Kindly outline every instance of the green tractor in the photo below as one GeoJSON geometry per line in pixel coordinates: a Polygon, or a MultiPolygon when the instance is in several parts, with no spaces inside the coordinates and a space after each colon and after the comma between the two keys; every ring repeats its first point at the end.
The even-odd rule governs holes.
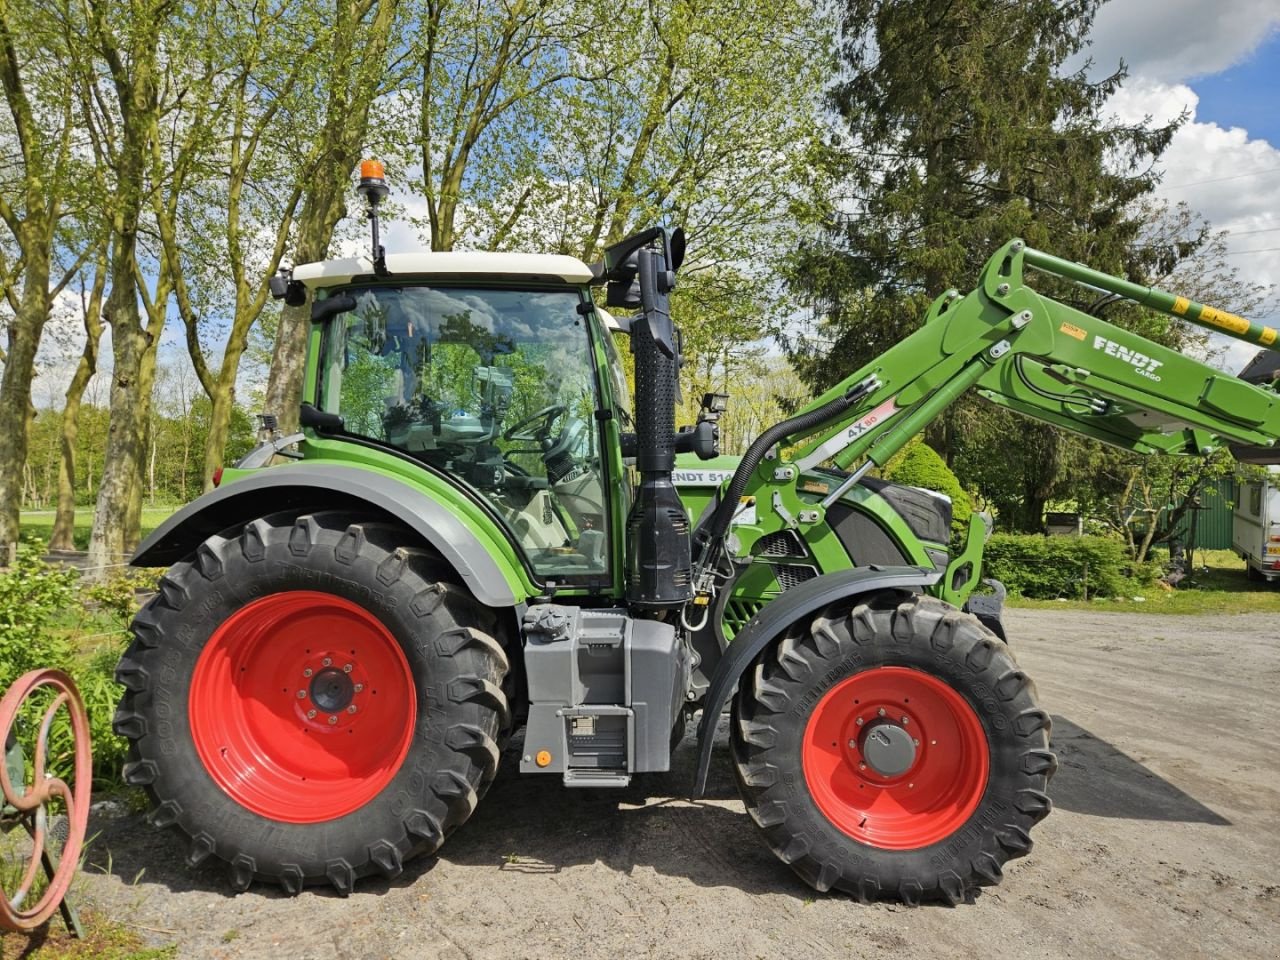
{"type": "Polygon", "coordinates": [[[974,291],[939,297],[921,329],[757,438],[739,459],[719,456],[716,422],[725,398],[707,396],[698,424],[677,430],[674,416],[680,349],[668,302],[684,252],[681,233],[652,228],[611,247],[595,267],[566,256],[483,253],[384,254],[377,240],[377,204],[387,188],[374,168],[360,182],[375,226],[372,256],[297,266],[274,286],[289,304],[311,303],[312,321],[299,434],[278,436],[267,418],[261,445],[146,540],[132,562],[171,568],[138,618],[116,675],[126,691],[114,722],[132,750],[124,778],[152,796],[151,822],[184,837],[190,863],[221,859],[236,890],[267,880],[292,893],[325,881],[345,895],[364,875],[396,876],[410,857],[434,852],[469,817],[496,775],[504,745],[523,727],[520,772],[559,776],[566,787],[621,788],[639,773],[667,771],[688,721],[699,716],[693,796],[705,791],[718,719],[728,711],[733,770],[748,812],[778,856],[813,887],[873,899],[965,901],[1031,848],[1030,830],[1050,812],[1050,720],[1004,641],[998,584],[982,581],[983,522],[973,519],[964,548],[948,552],[952,511],[946,497],[869,476],[963,391],[1140,453],[1197,454],[1226,442],[1269,446],[1280,433],[1280,403],[1270,389],[1249,384],[1036,293],[1023,279],[1032,267],[1269,346],[1274,330],[1008,242],[989,261],[974,291]],[[634,404],[614,341],[625,336],[635,359],[634,404]]]}

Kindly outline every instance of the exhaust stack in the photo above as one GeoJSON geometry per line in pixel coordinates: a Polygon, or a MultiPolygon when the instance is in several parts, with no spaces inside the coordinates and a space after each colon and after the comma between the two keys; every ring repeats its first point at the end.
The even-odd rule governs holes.
{"type": "Polygon", "coordinates": [[[683,231],[652,228],[607,249],[602,274],[608,281],[607,304],[641,309],[631,322],[631,343],[635,361],[637,423],[636,451],[640,482],[627,522],[627,598],[630,605],[641,610],[657,611],[680,607],[692,598],[690,527],[688,516],[672,482],[675,459],[675,408],[679,362],[669,300],[684,250],[683,231]]]}

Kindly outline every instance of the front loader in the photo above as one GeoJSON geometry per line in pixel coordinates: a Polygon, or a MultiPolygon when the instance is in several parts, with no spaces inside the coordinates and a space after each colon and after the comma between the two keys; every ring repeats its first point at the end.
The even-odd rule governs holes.
{"type": "Polygon", "coordinates": [[[1036,293],[1024,274],[1035,268],[1270,347],[1274,330],[1011,243],[994,254],[973,291],[938,298],[921,329],[757,438],[741,459],[718,456],[715,422],[725,400],[709,395],[697,425],[675,428],[679,341],[669,306],[684,248],[680,232],[651,229],[613,246],[594,268],[567,256],[482,253],[384,254],[375,239],[381,168],[361,170],[375,225],[373,256],[300,265],[275,285],[287,303],[310,303],[313,320],[298,434],[278,437],[266,421],[263,442],[206,494],[155,530],[133,562],[171,567],[139,616],[116,675],[126,689],[114,725],[131,743],[125,778],[152,796],[151,822],[183,837],[191,864],[221,859],[236,890],[270,881],[293,893],[325,881],[345,895],[363,875],[397,876],[408,857],[436,851],[470,815],[497,773],[503,746],[516,741],[521,773],[559,776],[566,787],[622,788],[643,773],[666,771],[688,721],[699,716],[694,796],[705,790],[718,720],[728,712],[732,762],[747,810],[779,857],[814,887],[872,899],[965,901],[1031,847],[1030,829],[1050,811],[1049,719],[1004,641],[997,583],[981,593],[983,527],[976,519],[956,556],[949,553],[950,506],[946,498],[868,475],[965,391],[1081,434],[1142,453],[1200,454],[1224,443],[1270,446],[1280,434],[1280,403],[1270,388],[1249,384],[1036,293]],[[635,358],[635,406],[614,343],[625,335],[635,358]]]}

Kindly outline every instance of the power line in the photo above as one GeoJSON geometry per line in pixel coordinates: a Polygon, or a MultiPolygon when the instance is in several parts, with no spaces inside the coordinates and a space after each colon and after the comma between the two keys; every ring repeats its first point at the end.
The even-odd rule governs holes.
{"type": "Polygon", "coordinates": [[[1232,237],[1242,236],[1262,233],[1280,231],[1280,227],[1272,227],[1270,228],[1264,228],[1242,231],[1238,231],[1227,228],[1222,231],[1232,237]]]}
{"type": "Polygon", "coordinates": [[[1161,184],[1164,189],[1172,189],[1224,182],[1270,173],[1280,171],[1280,166],[1225,177],[1208,179],[1197,181],[1172,184],[1161,184]]]}
{"type": "Polygon", "coordinates": [[[1223,254],[1227,256],[1242,255],[1264,253],[1280,251],[1280,247],[1273,247],[1269,248],[1263,248],[1247,250],[1227,251],[1223,254]]]}

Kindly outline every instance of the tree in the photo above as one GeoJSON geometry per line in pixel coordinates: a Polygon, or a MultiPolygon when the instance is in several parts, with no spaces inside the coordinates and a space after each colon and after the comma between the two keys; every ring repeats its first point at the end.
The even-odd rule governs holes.
{"type": "Polygon", "coordinates": [[[161,61],[162,38],[177,41],[168,33],[173,7],[169,0],[133,0],[124,12],[103,0],[88,0],[84,23],[68,22],[68,30],[84,30],[95,60],[80,77],[84,119],[91,135],[97,163],[109,178],[111,251],[104,319],[111,326],[113,362],[108,439],[89,548],[89,564],[102,570],[118,562],[138,538],[142,498],[141,476],[159,340],[174,279],[164,256],[156,267],[154,284],[148,284],[140,263],[139,239],[145,213],[158,186],[150,177],[154,153],[161,150],[159,135],[161,120],[185,91],[166,84],[165,68],[182,69],[187,62],[161,61]]]}
{"type": "MultiPolygon", "coordinates": [[[[788,277],[822,320],[830,350],[821,355],[795,344],[797,361],[809,382],[829,382],[834,372],[854,369],[917,327],[933,297],[976,276],[986,256],[1010,237],[1136,280],[1148,279],[1171,252],[1167,245],[1141,243],[1144,217],[1134,202],[1149,193],[1159,178],[1154,165],[1180,123],[1119,125],[1104,116],[1104,103],[1125,79],[1123,66],[1099,82],[1090,82],[1084,69],[1064,75],[1063,62],[1083,50],[1098,0],[994,5],[973,0],[847,0],[843,10],[845,76],[832,92],[831,103],[845,121],[832,153],[849,193],[832,201],[826,235],[799,251],[788,277]]],[[[1045,497],[1063,464],[1062,435],[1018,422],[1014,446],[1039,447],[1024,494],[1022,525],[1038,525],[1045,497]]],[[[931,443],[954,462],[964,410],[954,407],[930,435],[931,443]]],[[[1044,291],[1088,308],[1079,290],[1048,283],[1044,291]]]]}
{"type": "MultiPolygon", "coordinates": [[[[387,91],[387,58],[399,0],[334,0],[334,18],[324,55],[328,70],[323,83],[323,118],[308,141],[308,152],[300,168],[305,186],[297,219],[293,258],[297,264],[325,259],[337,223],[345,213],[351,174],[365,145],[371,109],[376,98],[387,91]]],[[[280,315],[263,408],[276,414],[282,427],[288,431],[296,426],[302,390],[307,338],[310,322],[307,306],[286,306],[280,315]]]]}
{"type": "Polygon", "coordinates": [[[51,551],[74,551],[74,526],[76,499],[76,450],[80,424],[80,410],[85,389],[96,372],[99,346],[102,332],[101,314],[106,281],[108,253],[105,246],[99,249],[95,264],[92,285],[89,291],[81,290],[81,308],[85,339],[80,358],[65,393],[65,404],[60,419],[60,454],[55,521],[48,546],[51,551]]]}
{"type": "Polygon", "coordinates": [[[3,375],[0,379],[0,566],[8,561],[9,545],[17,541],[28,426],[32,414],[31,389],[41,337],[54,301],[76,273],[91,244],[70,254],[76,262],[68,269],[59,264],[60,229],[77,179],[72,117],[75,93],[68,72],[57,67],[73,58],[64,35],[34,7],[20,0],[0,0],[0,83],[8,112],[0,135],[12,149],[12,163],[0,177],[0,218],[10,233],[16,253],[11,262],[0,256],[4,297],[14,314],[8,325],[3,375]]]}
{"type": "MultiPolygon", "coordinates": [[[[330,27],[318,23],[309,4],[287,3],[268,9],[223,5],[214,42],[227,70],[211,93],[215,100],[204,112],[210,116],[205,142],[193,141],[195,178],[176,206],[155,205],[155,217],[166,259],[174,275],[177,307],[185,328],[188,352],[198,379],[213,407],[203,454],[204,489],[211,489],[213,472],[223,463],[235,397],[235,385],[251,330],[268,301],[270,276],[276,273],[288,245],[310,170],[293,146],[319,125],[322,89],[309,82],[321,69],[320,55],[331,43],[330,27]],[[208,361],[203,340],[216,322],[225,330],[221,361],[215,366],[208,361]]],[[[192,123],[191,131],[206,134],[192,123]]]]}

